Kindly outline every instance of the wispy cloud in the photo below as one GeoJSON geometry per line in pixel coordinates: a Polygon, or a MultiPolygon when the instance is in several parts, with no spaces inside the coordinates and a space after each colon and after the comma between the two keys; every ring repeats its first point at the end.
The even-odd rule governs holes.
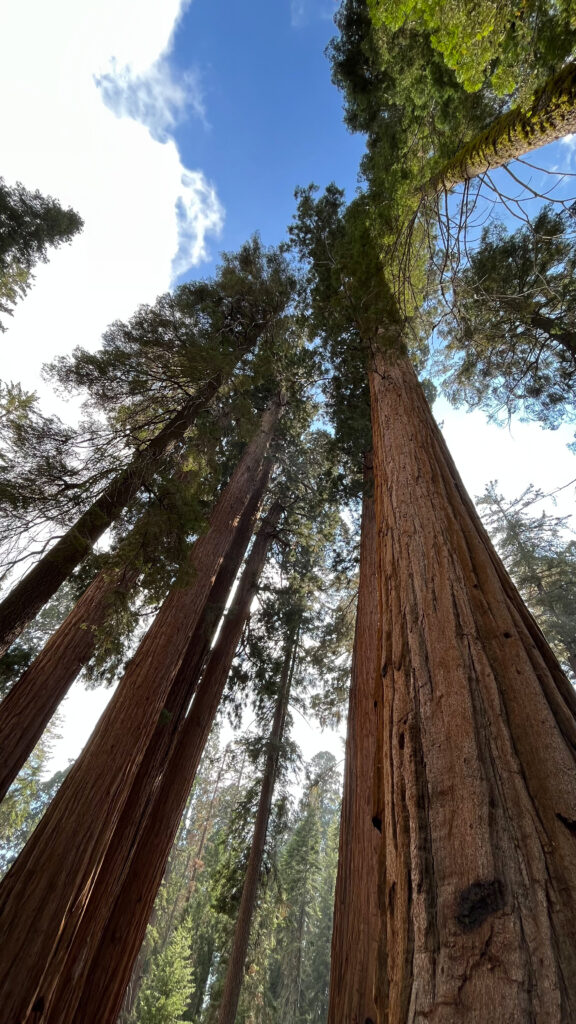
{"type": "Polygon", "coordinates": [[[191,155],[185,168],[175,137],[177,125],[188,116],[192,122],[187,143],[193,144],[193,129],[203,132],[204,105],[199,75],[179,73],[170,57],[174,30],[188,0],[51,0],[50,4],[35,4],[34,33],[30,33],[30,5],[12,4],[0,40],[0,88],[6,96],[18,80],[18,103],[6,106],[2,131],[2,173],[8,182],[20,180],[76,208],[85,221],[84,231],[74,242],[51,253],[49,263],[37,266],[35,287],[18,307],[10,324],[10,344],[2,347],[2,376],[47,396],[46,386],[37,378],[40,364],[81,344],[96,349],[101,333],[112,320],[128,318],[139,304],[152,301],[170,286],[173,277],[205,258],[210,241],[221,229],[224,215],[214,187],[191,155]]]}
{"type": "Polygon", "coordinates": [[[109,72],[94,77],[104,103],[118,117],[129,117],[146,126],[155,141],[165,143],[177,126],[191,113],[205,122],[206,117],[199,77],[196,72],[188,71],[175,78],[168,60],[164,55],[145,71],[135,73],[130,65],[119,67],[113,58],[109,72]]]}
{"type": "Polygon", "coordinates": [[[293,28],[302,28],[314,21],[321,20],[331,20],[336,10],[336,0],[291,0],[290,8],[291,16],[291,24],[293,28]]]}
{"type": "Polygon", "coordinates": [[[173,280],[190,268],[207,258],[206,239],[207,234],[217,235],[221,232],[224,221],[224,211],[214,187],[200,171],[191,171],[185,170],[182,175],[183,192],[176,201],[179,246],[172,263],[173,280]]]}

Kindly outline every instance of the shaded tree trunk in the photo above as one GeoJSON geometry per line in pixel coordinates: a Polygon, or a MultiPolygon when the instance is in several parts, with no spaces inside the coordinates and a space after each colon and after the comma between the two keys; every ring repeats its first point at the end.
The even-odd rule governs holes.
{"type": "Polygon", "coordinates": [[[335,895],[328,1024],[376,1024],[377,1014],[374,998],[379,930],[378,882],[383,812],[377,743],[382,712],[380,661],[381,626],[378,611],[378,571],[372,471],[372,455],[365,459],[365,489],[362,514],[359,589],[349,707],[338,865],[335,895]]]}
{"type": "Polygon", "coordinates": [[[130,590],[138,578],[138,571],[125,569],[104,569],[97,575],[66,618],[19,680],[15,683],[0,705],[0,801],[4,796],[32,751],[70,687],[93,653],[95,644],[95,632],[104,621],[111,602],[121,592],[130,590]]]}
{"type": "Polygon", "coordinates": [[[433,178],[424,189],[427,194],[450,190],[455,186],[521,157],[532,150],[556,141],[576,131],[576,64],[570,62],[536,92],[528,109],[516,107],[497,118],[491,125],[462,147],[433,178]]]}
{"type": "Polygon", "coordinates": [[[257,435],[251,440],[214,510],[208,531],[195,542],[190,557],[191,582],[173,588],[138,649],[89,742],[30,841],[0,886],[0,1005],[7,1020],[21,1021],[34,1005],[45,1005],[51,993],[41,981],[47,972],[54,983],[86,905],[94,881],[154,729],[185,654],[189,638],[201,616],[215,576],[232,539],[236,523],[251,494],[254,477],[258,475],[283,405],[276,399],[263,416],[257,435]]]}
{"type": "Polygon", "coordinates": [[[383,636],[381,658],[385,702],[375,765],[382,779],[384,809],[380,885],[382,940],[376,991],[380,1022],[403,1024],[426,1020],[439,1024],[482,1024],[496,1018],[509,1024],[563,1024],[576,1019],[576,696],[503,568],[466,493],[407,357],[377,350],[370,378],[373,422],[375,494],[383,636]]]}
{"type": "MultiPolygon", "coordinates": [[[[212,641],[213,636],[251,537],[258,508],[269,478],[270,468],[269,463],[264,469],[236,530],[236,536],[218,574],[202,619],[195,630],[182,663],[126,801],[101,867],[66,962],[60,966],[53,996],[47,1001],[46,1018],[61,1022],[75,1019],[76,1006],[118,894],[138,852],[140,839],[149,815],[153,815],[159,789],[178,735],[212,641]]],[[[150,849],[146,842],[143,849],[150,849]]]]}
{"type": "MultiPolygon", "coordinates": [[[[36,564],[11,590],[0,604],[0,657],[89,553],[94,545],[136,495],[145,482],[152,476],[161,461],[172,449],[194,422],[199,412],[205,409],[222,385],[227,376],[220,371],[197,391],[195,396],[188,401],[147,445],[145,449],[134,456],[126,468],[109,483],[102,493],[36,564]]],[[[243,349],[238,351],[238,359],[247,350],[243,349]]]]}
{"type": "Polygon", "coordinates": [[[208,661],[189,713],[178,735],[165,773],[155,795],[153,804],[137,842],[126,876],[100,942],[83,977],[83,986],[76,998],[62,986],[66,1007],[58,1006],[45,1017],[50,1024],[71,1024],[77,1020],[85,1024],[114,1024],[118,1015],[169,855],[204,748],[216,715],[234,656],[257,589],[258,580],[281,512],[281,505],[275,504],[264,521],[253,546],[231,607],[208,661]]]}
{"type": "Polygon", "coordinates": [[[290,689],[298,647],[297,630],[287,642],[280,682],[278,696],[268,743],[268,751],[265,763],[252,843],[250,851],[226,974],[225,982],[217,1017],[217,1024],[234,1024],[242,985],[244,967],[249,943],[251,924],[256,902],[279,756],[288,705],[290,689]]]}

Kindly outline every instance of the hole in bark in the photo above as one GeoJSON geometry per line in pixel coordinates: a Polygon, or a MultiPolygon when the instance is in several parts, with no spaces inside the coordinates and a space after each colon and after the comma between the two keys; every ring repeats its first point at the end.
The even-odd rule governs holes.
{"type": "Polygon", "coordinates": [[[388,665],[385,663],[382,667],[381,672],[382,678],[385,678],[388,670],[388,665]]]}
{"type": "Polygon", "coordinates": [[[390,916],[394,916],[395,906],[395,896],[396,884],[392,883],[388,892],[388,907],[390,916]]]}
{"type": "Polygon", "coordinates": [[[374,707],[376,710],[378,706],[378,702],[376,699],[374,702],[374,707]]]}
{"type": "Polygon", "coordinates": [[[366,1018],[364,1024],[374,1024],[373,1020],[370,1018],[366,1018]]]}
{"type": "Polygon", "coordinates": [[[464,931],[470,931],[478,927],[492,914],[504,908],[504,889],[500,880],[495,879],[490,881],[479,881],[472,884],[460,893],[456,920],[464,931]]]}
{"type": "Polygon", "coordinates": [[[576,834],[576,821],[568,818],[561,814],[557,812],[556,815],[557,818],[571,833],[576,834]]]}
{"type": "Polygon", "coordinates": [[[39,996],[36,1000],[32,1007],[32,1013],[40,1015],[44,1012],[45,1006],[43,996],[39,996]]]}
{"type": "Polygon", "coordinates": [[[382,820],[379,816],[374,816],[372,819],[372,823],[375,828],[381,833],[382,831],[382,820]]]}
{"type": "Polygon", "coordinates": [[[512,634],[510,632],[506,631],[503,633],[503,637],[506,638],[512,638],[512,634]]]}
{"type": "Polygon", "coordinates": [[[405,745],[405,738],[404,733],[400,733],[398,742],[400,750],[403,750],[405,745]]]}

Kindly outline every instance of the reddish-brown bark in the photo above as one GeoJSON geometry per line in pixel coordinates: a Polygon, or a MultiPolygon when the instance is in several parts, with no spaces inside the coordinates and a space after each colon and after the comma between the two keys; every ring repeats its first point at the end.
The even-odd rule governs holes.
{"type": "Polygon", "coordinates": [[[379,717],[382,713],[380,665],[380,633],[375,515],[372,488],[372,460],[370,455],[366,460],[361,533],[359,588],[348,719],[338,867],[335,895],[328,1024],[364,1024],[368,1021],[376,1022],[377,1014],[374,998],[379,930],[378,882],[383,810],[380,801],[377,766],[377,738],[379,734],[379,717]]]}
{"type": "Polygon", "coordinates": [[[0,1003],[6,1021],[21,1021],[34,1006],[46,1004],[51,992],[43,990],[43,976],[55,979],[74,935],[123,806],[184,655],[189,638],[202,613],[218,568],[231,542],[235,526],[251,492],[254,478],[258,475],[281,409],[281,403],[276,400],[264,415],[261,424],[214,509],[208,531],[196,541],[190,560],[191,582],[173,588],[143,640],[85,750],[70,773],[48,811],[0,887],[0,1003]]]}
{"type": "Polygon", "coordinates": [[[138,571],[125,568],[104,570],[99,573],[33,662],[11,689],[0,706],[0,799],[2,799],[41,736],[48,723],[79,673],[92,655],[95,644],[95,632],[105,619],[110,602],[122,591],[130,590],[138,578],[138,571]]]}
{"type": "Polygon", "coordinates": [[[199,762],[215,717],[237,647],[257,588],[257,583],[282,509],[277,503],[264,521],[253,546],[231,607],[209,659],[189,712],[176,739],[169,763],[154,798],[154,802],[137,842],[128,870],[100,943],[85,973],[82,992],[63,991],[65,1007],[61,1004],[45,1018],[49,1024],[70,1024],[81,1020],[83,1024],[115,1024],[167,861],[199,762]]]}
{"type": "Polygon", "coordinates": [[[380,1023],[407,1024],[424,1020],[438,1024],[485,1024],[493,1019],[511,1024],[565,1024],[576,1019],[576,701],[574,693],[496,555],[466,493],[406,356],[377,352],[371,377],[376,515],[383,633],[381,668],[384,685],[384,712],[378,743],[384,806],[380,887],[382,935],[376,993],[380,1023]]]}
{"type": "Polygon", "coordinates": [[[271,808],[280,749],[288,706],[290,690],[297,652],[297,633],[287,643],[275,710],[268,742],[268,750],[264,768],[253,836],[231,948],[227,966],[224,987],[218,1011],[217,1024],[234,1024],[240,995],[253,915],[256,903],[264,850],[271,808]]]}
{"type": "Polygon", "coordinates": [[[217,373],[190,398],[143,451],[137,453],[126,468],[107,485],[103,492],[21,580],[14,586],[0,605],[0,657],[88,554],[94,545],[130,502],[157,468],[160,461],[165,458],[194,422],[199,412],[205,409],[222,385],[225,378],[224,373],[217,373]]]}
{"type": "MultiPolygon", "coordinates": [[[[251,538],[259,506],[269,479],[271,466],[268,461],[256,482],[254,492],[243,513],[230,548],[223,561],[202,617],[189,643],[187,651],[166,701],[165,708],[147,748],[98,874],[89,900],[65,962],[59,970],[55,989],[45,1008],[46,1018],[63,1023],[76,1020],[76,1006],[88,974],[92,971],[95,954],[125,877],[141,847],[140,840],[148,815],[153,814],[154,803],[180,728],[208,653],[214,633],[251,538]]],[[[141,902],[127,919],[131,927],[135,925],[134,914],[143,912],[141,902]]],[[[151,850],[150,844],[144,841],[143,851],[151,850]]],[[[46,989],[51,987],[45,977],[46,989]]]]}

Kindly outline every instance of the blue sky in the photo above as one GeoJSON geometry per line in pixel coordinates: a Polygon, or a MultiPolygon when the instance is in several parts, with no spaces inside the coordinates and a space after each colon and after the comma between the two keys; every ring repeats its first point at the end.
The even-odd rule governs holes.
{"type": "Polygon", "coordinates": [[[304,0],[297,9],[285,0],[238,5],[219,0],[197,0],[187,10],[176,33],[172,62],[182,73],[191,67],[197,70],[204,99],[206,126],[202,132],[187,123],[176,129],[175,137],[184,162],[198,161],[209,178],[214,181],[227,215],[221,239],[224,248],[236,248],[255,230],[259,230],[266,243],[280,240],[294,210],[294,187],[314,181],[322,186],[334,179],[353,193],[363,140],[348,133],[343,125],[340,96],[332,84],[324,50],[335,30],[331,20],[335,5],[326,0],[304,0]]]}

